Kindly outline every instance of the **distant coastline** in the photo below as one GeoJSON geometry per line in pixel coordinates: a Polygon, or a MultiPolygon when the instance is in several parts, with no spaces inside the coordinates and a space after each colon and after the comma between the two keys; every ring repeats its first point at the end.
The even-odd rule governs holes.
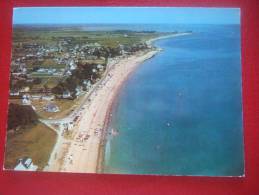
{"type": "Polygon", "coordinates": [[[11,54],[9,76],[8,117],[3,168],[6,170],[72,173],[84,173],[183,176],[243,177],[245,172],[243,133],[242,78],[240,16],[240,8],[225,9],[206,7],[193,8],[189,7],[90,7],[17,7],[13,9],[11,54]]]}
{"type": "Polygon", "coordinates": [[[179,33],[173,34],[165,35],[150,39],[151,40],[146,41],[147,44],[150,45],[154,42],[158,40],[170,38],[181,36],[189,35],[193,33],[191,32],[182,32],[184,33],[179,33]]]}

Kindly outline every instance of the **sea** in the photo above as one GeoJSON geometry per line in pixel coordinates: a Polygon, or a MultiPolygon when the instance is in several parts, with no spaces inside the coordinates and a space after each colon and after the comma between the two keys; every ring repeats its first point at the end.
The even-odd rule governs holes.
{"type": "Polygon", "coordinates": [[[104,25],[101,30],[108,29],[152,30],[164,32],[182,31],[192,31],[193,34],[154,41],[155,46],[163,49],[160,53],[140,65],[124,84],[119,93],[113,108],[111,120],[109,128],[119,132],[116,136],[109,135],[105,148],[104,173],[125,174],[179,175],[190,176],[244,176],[244,154],[242,108],[241,50],[240,37],[240,25],[212,25],[208,24],[200,25],[187,24],[183,25],[132,25],[104,25]]]}

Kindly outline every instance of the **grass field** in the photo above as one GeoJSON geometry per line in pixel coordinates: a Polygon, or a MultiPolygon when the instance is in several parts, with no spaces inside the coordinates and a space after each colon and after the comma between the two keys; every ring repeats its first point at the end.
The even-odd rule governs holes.
{"type": "Polygon", "coordinates": [[[5,169],[13,169],[17,163],[18,158],[28,157],[32,158],[34,164],[40,168],[37,170],[42,170],[46,166],[50,156],[52,150],[56,141],[57,136],[55,132],[46,126],[41,123],[35,125],[26,129],[20,133],[13,135],[8,135],[6,146],[5,157],[5,169]]]}
{"type": "Polygon", "coordinates": [[[56,45],[58,39],[64,37],[74,37],[73,44],[84,43],[94,43],[96,42],[104,46],[111,47],[117,47],[119,44],[130,45],[134,43],[138,43],[161,35],[161,33],[140,33],[132,31],[133,32],[127,32],[105,31],[87,31],[68,29],[70,30],[56,29],[46,29],[42,28],[41,30],[32,28],[23,30],[19,29],[15,29],[13,34],[14,40],[14,44],[20,42],[27,43],[33,42],[41,44],[56,45]]]}
{"type": "MultiPolygon", "coordinates": [[[[47,112],[44,110],[44,106],[45,106],[51,101],[45,100],[32,100],[32,105],[36,108],[36,112],[40,118],[45,119],[59,119],[68,116],[71,111],[77,107],[81,103],[83,96],[81,96],[78,98],[73,100],[61,99],[56,99],[50,102],[58,106],[60,110],[59,112],[47,112]]],[[[19,104],[23,104],[22,103],[21,99],[9,99],[9,103],[19,104]]]]}
{"type": "Polygon", "coordinates": [[[51,101],[53,103],[59,107],[60,111],[58,112],[46,112],[43,108],[49,101],[43,100],[33,100],[33,103],[31,103],[35,106],[37,114],[38,114],[40,118],[47,119],[59,119],[65,117],[74,109],[79,105],[79,99],[72,100],[60,99],[56,99],[53,101],[51,101]]]}

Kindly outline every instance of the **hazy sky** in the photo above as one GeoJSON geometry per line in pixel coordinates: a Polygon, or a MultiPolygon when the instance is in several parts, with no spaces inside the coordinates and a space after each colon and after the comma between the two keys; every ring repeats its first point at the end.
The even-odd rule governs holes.
{"type": "Polygon", "coordinates": [[[240,20],[240,9],[236,8],[195,8],[149,7],[37,7],[31,8],[28,7],[24,8],[14,8],[13,24],[73,24],[96,23],[138,23],[136,24],[145,23],[153,23],[184,24],[188,23],[193,24],[239,24],[240,20]]]}

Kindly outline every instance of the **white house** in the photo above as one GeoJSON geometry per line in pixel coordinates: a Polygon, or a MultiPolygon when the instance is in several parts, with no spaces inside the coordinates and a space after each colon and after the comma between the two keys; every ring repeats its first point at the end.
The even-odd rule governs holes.
{"type": "Polygon", "coordinates": [[[67,125],[68,129],[68,130],[72,130],[74,125],[73,126],[73,122],[68,123],[68,127],[67,125]]]}
{"type": "Polygon", "coordinates": [[[65,98],[71,98],[71,94],[70,91],[64,91],[62,97],[65,98]]]}
{"type": "Polygon", "coordinates": [[[66,73],[67,76],[71,76],[72,74],[70,70],[69,69],[66,73]]]}
{"type": "Polygon", "coordinates": [[[50,101],[55,99],[55,96],[53,95],[47,95],[49,96],[46,95],[41,97],[42,100],[46,100],[50,101]]]}
{"type": "Polygon", "coordinates": [[[67,123],[61,123],[60,126],[59,125],[61,131],[65,131],[66,130],[67,131],[68,129],[68,131],[73,129],[74,125],[73,122],[69,122],[67,123]]]}
{"type": "Polygon", "coordinates": [[[30,101],[29,95],[23,95],[22,98],[22,104],[25,105],[30,105],[31,103],[31,99],[30,101]]]}
{"type": "Polygon", "coordinates": [[[15,92],[16,91],[11,92],[13,91],[10,91],[10,96],[19,96],[20,95],[19,91],[15,92]]]}
{"type": "Polygon", "coordinates": [[[14,170],[21,171],[36,171],[38,168],[38,166],[34,165],[31,158],[25,157],[27,158],[20,159],[19,158],[18,163],[14,169],[14,170]]]}
{"type": "Polygon", "coordinates": [[[58,106],[52,103],[48,103],[50,104],[47,104],[44,108],[45,111],[50,112],[59,112],[60,110],[58,106]]]}
{"type": "Polygon", "coordinates": [[[47,69],[47,73],[50,74],[52,74],[56,72],[56,69],[50,68],[51,69],[47,69]]]}
{"type": "Polygon", "coordinates": [[[71,60],[69,63],[70,70],[75,70],[77,66],[76,65],[74,61],[75,60],[71,60]]]}
{"type": "Polygon", "coordinates": [[[24,68],[22,68],[21,72],[24,74],[28,73],[27,72],[27,70],[24,66],[24,68]]]}
{"type": "Polygon", "coordinates": [[[80,96],[82,92],[82,87],[81,86],[77,86],[75,90],[76,90],[76,94],[74,95],[79,96],[80,96]]]}
{"type": "Polygon", "coordinates": [[[31,95],[31,97],[32,99],[37,100],[41,98],[41,95],[31,95]]]}
{"type": "Polygon", "coordinates": [[[99,71],[103,71],[104,70],[104,66],[100,64],[99,65],[98,63],[97,68],[99,71]]]}
{"type": "Polygon", "coordinates": [[[43,68],[40,68],[36,71],[39,73],[43,73],[47,72],[47,69],[43,68]]]}

